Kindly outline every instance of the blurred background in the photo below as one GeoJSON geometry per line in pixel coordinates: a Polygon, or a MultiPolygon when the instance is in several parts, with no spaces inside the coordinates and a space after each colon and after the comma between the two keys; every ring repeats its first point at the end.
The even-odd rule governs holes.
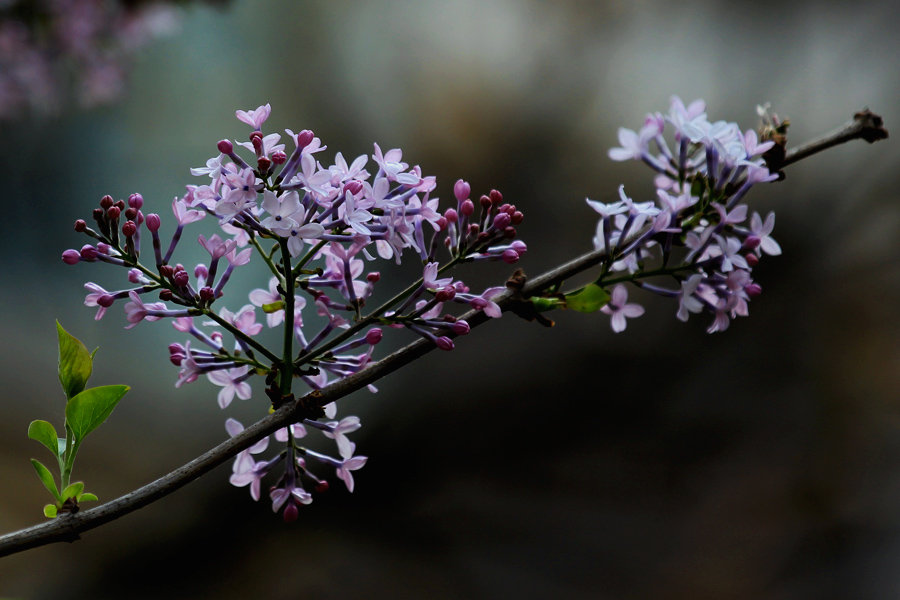
{"type": "MultiPolygon", "coordinates": [[[[456,352],[433,354],[379,382],[379,394],[358,393],[343,400],[340,413],[361,415],[364,427],[352,437],[368,460],[352,496],[335,484],[289,526],[228,482],[229,464],[145,509],[85,534],[77,544],[56,544],[0,559],[0,597],[34,600],[56,598],[396,598],[883,599],[900,597],[900,243],[900,152],[893,138],[875,145],[854,142],[790,167],[785,182],[753,189],[751,207],[778,215],[774,236],[785,251],[754,270],[765,292],[725,334],[706,335],[707,317],[677,322],[673,303],[641,296],[648,312],[617,336],[602,315],[558,314],[552,330],[507,315],[459,340],[456,352]]],[[[117,286],[120,273],[88,264],[65,266],[59,253],[84,242],[71,228],[105,193],[121,199],[138,190],[166,221],[171,199],[196,180],[187,172],[216,154],[215,141],[247,135],[233,111],[273,104],[266,131],[312,129],[328,146],[320,161],[401,146],[407,161],[438,177],[440,197],[451,199],[453,181],[464,176],[478,194],[495,187],[527,214],[520,231],[530,250],[520,266],[533,275],[589,249],[596,218],[583,199],[612,200],[621,182],[636,200],[652,194],[651,173],[639,164],[612,163],[606,156],[620,126],[637,129],[647,112],[666,110],[670,95],[707,100],[709,117],[756,127],[755,105],[767,101],[792,123],[788,140],[796,144],[838,126],[867,105],[896,133],[900,93],[896,8],[888,0],[846,6],[810,2],[738,4],[711,0],[613,2],[512,0],[314,2],[234,0],[221,5],[183,4],[167,10],[163,37],[149,39],[122,59],[122,94],[101,104],[63,100],[15,108],[0,125],[3,184],[0,391],[0,532],[40,523],[47,496],[27,460],[46,453],[25,435],[29,421],[40,417],[61,425],[63,402],[56,377],[55,318],[98,353],[92,384],[128,383],[133,389],[80,453],[74,474],[107,501],[161,476],[226,438],[227,415],[249,423],[267,410],[258,381],[252,398],[220,411],[214,387],[203,380],[176,391],[165,345],[179,338],[166,323],[144,323],[126,332],[120,306],[97,323],[82,302],[84,280],[117,286]]],[[[481,285],[505,279],[510,267],[498,266],[477,280],[481,285]]]]}

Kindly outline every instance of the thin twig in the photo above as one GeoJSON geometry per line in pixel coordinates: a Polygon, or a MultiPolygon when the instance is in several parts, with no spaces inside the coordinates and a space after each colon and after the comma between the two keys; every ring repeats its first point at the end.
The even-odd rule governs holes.
{"type": "MultiPolygon", "coordinates": [[[[95,508],[61,516],[38,525],[0,536],[0,557],[55,542],[72,542],[80,538],[80,534],[116,519],[164,497],[232,458],[264,437],[283,427],[308,417],[314,418],[325,405],[346,396],[407,365],[435,348],[431,342],[421,339],[400,349],[354,374],[286,403],[274,412],[248,427],[240,433],[166,475],[140,488],[95,508]]],[[[503,309],[509,309],[529,296],[538,295],[559,283],[600,263],[607,256],[604,249],[589,252],[527,281],[516,289],[510,288],[491,299],[503,309]]],[[[880,118],[866,110],[858,113],[850,123],[830,134],[788,152],[781,166],[791,164],[827,148],[858,138],[871,142],[888,137],[880,118]]],[[[472,310],[461,316],[472,328],[490,320],[483,312],[472,310]]]]}

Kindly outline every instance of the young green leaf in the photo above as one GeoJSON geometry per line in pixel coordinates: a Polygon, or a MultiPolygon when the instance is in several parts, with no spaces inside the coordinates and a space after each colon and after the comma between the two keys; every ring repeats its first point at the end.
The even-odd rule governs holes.
{"type": "Polygon", "coordinates": [[[578,292],[566,296],[567,308],[581,312],[589,313],[597,311],[609,302],[611,296],[601,287],[593,283],[586,286],[578,292]]]}
{"type": "Polygon", "coordinates": [[[56,456],[59,456],[58,436],[53,425],[46,421],[40,420],[35,420],[30,423],[27,433],[29,438],[37,441],[46,447],[56,456]]]}
{"type": "Polygon", "coordinates": [[[84,492],[77,496],[76,499],[79,502],[93,501],[97,501],[98,497],[92,493],[84,492]]]}
{"type": "Polygon", "coordinates": [[[91,388],[81,392],[71,399],[66,406],[66,422],[75,434],[75,439],[80,443],[88,433],[92,431],[107,419],[119,401],[130,388],[125,385],[110,385],[91,388]]]}
{"type": "Polygon", "coordinates": [[[59,364],[58,369],[59,379],[67,398],[71,399],[83,390],[92,372],[92,360],[93,354],[89,352],[82,342],[67,332],[57,321],[57,329],[59,345],[59,364]]]}
{"type": "Polygon", "coordinates": [[[68,498],[73,498],[77,500],[84,488],[84,482],[75,482],[66,487],[60,495],[64,503],[68,498]]]}
{"type": "Polygon", "coordinates": [[[56,505],[52,504],[46,504],[43,510],[44,515],[48,518],[55,518],[57,515],[57,511],[58,509],[56,505]]]}
{"type": "Polygon", "coordinates": [[[32,464],[39,478],[48,491],[59,501],[61,501],[57,486],[53,477],[49,470],[39,461],[35,459],[31,459],[32,464]]]}

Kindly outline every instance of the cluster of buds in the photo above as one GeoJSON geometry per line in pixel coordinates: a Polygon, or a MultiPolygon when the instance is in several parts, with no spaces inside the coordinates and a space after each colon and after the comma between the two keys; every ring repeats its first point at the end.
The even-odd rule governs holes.
{"type": "Polygon", "coordinates": [[[685,322],[691,313],[707,312],[714,316],[708,332],[725,331],[733,317],[748,315],[748,300],[762,291],[750,275],[763,253],[776,256],[782,251],[771,235],[774,225],[774,212],[763,218],[741,202],[754,184],[776,180],[778,175],[769,171],[762,156],[774,146],[774,141],[760,142],[754,130],[742,132],[736,123],[709,122],[701,99],[687,106],[677,97],[673,97],[668,114],[648,114],[640,130],[619,129],[620,146],[609,151],[612,160],[640,160],[655,170],[656,202],[635,202],[619,187],[619,201],[608,203],[586,200],[600,216],[593,242],[596,248],[606,250],[607,260],[596,283],[601,286],[613,286],[608,303],[601,310],[610,315],[613,331],[624,331],[627,318],[644,314],[643,306],[628,302],[628,292],[623,283],[630,282],[644,289],[678,301],[677,317],[685,322]],[[672,133],[672,146],[665,137],[667,132],[672,133]]]}
{"type": "MultiPolygon", "coordinates": [[[[261,128],[271,112],[268,104],[254,110],[235,112],[238,119],[253,128],[246,142],[220,140],[217,154],[191,173],[206,180],[171,202],[176,225],[167,245],[163,243],[161,216],[143,213],[144,198],[135,193],[125,202],[105,195],[93,213],[95,228],[77,220],[75,230],[92,238],[93,243],[62,253],[66,264],[101,261],[126,268],[129,287],[111,292],[90,281],[85,305],[98,307],[97,320],[120,299],[130,328],[144,320],[171,319],[175,329],[191,339],[169,345],[170,361],[179,368],[176,387],[196,381],[202,375],[219,388],[219,406],[252,396],[249,380],[257,374],[265,377],[265,395],[275,408],[292,398],[295,378],[314,391],[367,367],[385,328],[407,330],[448,351],[455,346],[452,338],[469,332],[469,324],[443,308],[453,302],[498,318],[502,313],[492,298],[504,288],[493,287],[474,294],[463,281],[442,275],[459,263],[498,259],[513,264],[527,249],[515,236],[524,215],[495,190],[481,196],[477,212],[469,184],[461,180],[454,185],[456,207],[440,212],[438,198],[431,197],[436,180],[404,162],[401,150],[373,147],[374,175],[366,169],[370,157],[360,156],[348,164],[340,152],[328,167],[315,158],[326,147],[311,131],[285,132],[295,148],[288,155],[279,133],[263,133],[261,128]],[[398,264],[408,250],[422,263],[422,278],[374,310],[365,308],[383,279],[380,270],[367,267],[381,258],[398,264]],[[219,305],[235,269],[249,264],[254,253],[267,273],[268,287],[251,290],[247,302],[234,312],[219,305]],[[218,232],[197,238],[210,260],[190,269],[171,260],[186,227],[209,217],[216,222],[218,232]],[[281,345],[273,351],[259,340],[265,325],[256,320],[261,310],[268,328],[282,328],[281,345]],[[152,240],[152,263],[142,262],[142,234],[152,240]],[[237,153],[243,147],[253,158],[237,153]],[[153,293],[159,301],[144,300],[153,293]]],[[[333,405],[274,436],[286,449],[273,460],[258,462],[250,456],[263,450],[259,445],[237,456],[232,483],[251,486],[251,494],[258,499],[261,479],[277,466],[285,470],[269,495],[288,521],[296,517],[296,507],[312,499],[302,485],[303,481],[323,490],[326,485],[311,472],[311,464],[331,466],[352,492],[352,471],[365,464],[345,435],[360,425],[356,416],[335,421],[333,405]],[[331,458],[297,442],[312,428],[337,441],[340,458],[331,458]]],[[[230,432],[240,425],[230,422],[230,432]]]]}

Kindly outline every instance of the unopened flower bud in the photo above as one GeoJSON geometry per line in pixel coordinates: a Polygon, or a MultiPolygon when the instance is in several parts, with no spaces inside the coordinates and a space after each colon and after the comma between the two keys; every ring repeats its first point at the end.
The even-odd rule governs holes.
{"type": "Polygon", "coordinates": [[[113,205],[108,208],[106,212],[107,216],[112,220],[116,220],[119,218],[121,211],[118,206],[113,205]]]}
{"type": "Polygon", "coordinates": [[[104,195],[100,201],[100,207],[106,210],[114,204],[114,199],[109,195],[104,195]]]}
{"type": "Polygon", "coordinates": [[[204,280],[205,281],[208,277],[208,267],[204,264],[200,263],[195,266],[194,270],[194,274],[195,278],[204,280]]]}
{"type": "Polygon", "coordinates": [[[137,226],[133,221],[129,220],[123,224],[122,229],[123,234],[127,237],[132,237],[137,231],[137,226]]]}
{"type": "Polygon", "coordinates": [[[217,148],[221,153],[225,154],[229,154],[229,155],[233,153],[233,145],[231,141],[226,139],[222,139],[217,144],[217,148]]]}
{"type": "Polygon", "coordinates": [[[98,249],[93,246],[88,244],[83,246],[80,251],[80,255],[83,260],[88,261],[95,261],[98,253],[98,249]]]}
{"type": "Polygon", "coordinates": [[[142,274],[140,270],[136,268],[131,268],[128,273],[128,281],[133,284],[143,283],[143,278],[142,274]]]}
{"type": "Polygon", "coordinates": [[[103,294],[98,297],[96,301],[98,305],[106,308],[110,307],[114,303],[115,299],[113,295],[109,294],[103,294]]]}
{"type": "Polygon", "coordinates": [[[297,148],[301,150],[311,143],[315,137],[313,132],[309,130],[301,130],[297,135],[297,148]]]}
{"type": "Polygon", "coordinates": [[[454,185],[454,195],[460,203],[469,198],[471,191],[471,185],[462,179],[458,179],[454,185]]]}
{"type": "Polygon", "coordinates": [[[371,272],[366,275],[366,280],[371,283],[377,283],[380,279],[380,272],[371,272]]]}
{"type": "Polygon", "coordinates": [[[448,207],[444,214],[444,218],[449,222],[455,223],[458,222],[459,216],[456,210],[448,207]]]}
{"type": "Polygon", "coordinates": [[[186,286],[189,281],[189,276],[187,272],[183,270],[176,272],[173,277],[173,281],[177,286],[182,287],[186,286]]]}
{"type": "Polygon", "coordinates": [[[172,291],[167,289],[164,289],[160,291],[158,296],[160,300],[164,301],[168,301],[172,300],[173,296],[173,292],[172,291]]]}
{"type": "Polygon", "coordinates": [[[257,164],[259,172],[263,174],[268,172],[272,166],[272,160],[267,157],[263,156],[258,159],[257,164]]]}
{"type": "Polygon", "coordinates": [[[380,342],[383,336],[383,331],[379,328],[372,328],[367,332],[366,337],[366,343],[370,345],[375,345],[380,342]]]}
{"type": "Polygon", "coordinates": [[[174,271],[173,267],[169,265],[162,265],[159,269],[160,274],[165,278],[169,278],[173,275],[174,271]]]}
{"type": "Polygon", "coordinates": [[[519,255],[513,248],[509,248],[504,250],[501,256],[503,261],[508,264],[513,264],[519,261],[519,255]]]}
{"type": "Polygon", "coordinates": [[[508,239],[513,239],[516,237],[517,233],[516,229],[512,226],[507,226],[504,230],[504,236],[508,239]]]}
{"type": "Polygon", "coordinates": [[[756,254],[752,253],[745,254],[745,259],[749,267],[753,268],[758,265],[759,259],[756,254]]]}
{"type": "Polygon", "coordinates": [[[748,296],[753,297],[759,296],[762,292],[761,286],[755,283],[752,283],[744,287],[744,289],[748,296]]]}
{"type": "Polygon", "coordinates": [[[438,227],[438,231],[444,231],[446,230],[448,226],[448,222],[446,218],[442,216],[435,221],[435,225],[438,227]]]}
{"type": "Polygon", "coordinates": [[[350,192],[354,196],[358,194],[363,190],[363,186],[361,182],[356,180],[351,180],[345,184],[344,189],[350,192]]]}
{"type": "Polygon", "coordinates": [[[451,330],[457,335],[467,335],[470,331],[470,327],[468,323],[464,320],[458,320],[451,326],[451,330]]]}
{"type": "Polygon", "coordinates": [[[493,188],[490,192],[490,199],[492,204],[497,205],[501,204],[503,201],[503,196],[501,192],[493,188]]]}
{"type": "Polygon", "coordinates": [[[749,235],[744,241],[742,247],[742,251],[746,251],[745,252],[753,250],[759,246],[761,242],[761,238],[755,235],[749,235]]]}
{"type": "Polygon", "coordinates": [[[460,211],[464,216],[469,216],[473,214],[475,209],[474,204],[471,200],[466,200],[461,203],[460,207],[460,211]]]}
{"type": "Polygon", "coordinates": [[[77,232],[83,232],[87,229],[87,225],[85,221],[81,219],[77,219],[79,220],[76,220],[74,226],[74,230],[77,232]]]}
{"type": "Polygon", "coordinates": [[[453,350],[455,346],[453,341],[448,337],[444,336],[440,336],[435,339],[435,343],[438,348],[442,350],[448,351],[453,350]]]}
{"type": "Polygon", "coordinates": [[[451,286],[446,286],[436,291],[435,295],[435,299],[439,302],[446,302],[452,300],[456,294],[456,290],[451,286]]]}
{"type": "Polygon", "coordinates": [[[511,217],[511,222],[513,225],[517,225],[521,223],[524,219],[524,215],[521,211],[515,210],[511,217]]]}
{"type": "Polygon", "coordinates": [[[62,259],[64,263],[69,265],[73,265],[79,262],[81,258],[81,254],[76,250],[72,249],[68,249],[62,253],[62,259]]]}
{"type": "Polygon", "coordinates": [[[100,253],[107,255],[109,255],[110,247],[108,244],[101,242],[100,241],[97,245],[96,250],[100,253]]]}
{"type": "Polygon", "coordinates": [[[159,215],[155,213],[151,213],[147,215],[145,220],[147,228],[152,232],[157,232],[161,225],[161,219],[159,215]]]}
{"type": "Polygon", "coordinates": [[[214,291],[210,286],[205,286],[199,290],[199,294],[202,301],[208,302],[214,299],[215,295],[214,291]]]}
{"type": "Polygon", "coordinates": [[[481,207],[486,210],[490,208],[491,204],[491,199],[486,195],[482,195],[479,200],[481,207]]]}
{"type": "Polygon", "coordinates": [[[323,480],[317,482],[315,488],[314,488],[316,492],[320,493],[324,493],[325,492],[329,489],[329,485],[327,481],[323,480]]]}
{"type": "Polygon", "coordinates": [[[279,165],[284,164],[287,160],[287,156],[285,152],[281,150],[277,150],[272,153],[271,158],[274,164],[279,165]]]}
{"type": "Polygon", "coordinates": [[[298,517],[299,512],[297,506],[292,502],[288,502],[284,509],[283,514],[283,520],[287,523],[296,521],[298,517]]]}
{"type": "Polygon", "coordinates": [[[138,193],[134,193],[129,196],[128,202],[128,206],[139,210],[143,205],[144,201],[142,195],[138,193]]]}
{"type": "Polygon", "coordinates": [[[114,206],[115,206],[121,211],[125,210],[126,206],[125,202],[123,200],[119,200],[115,202],[114,206]]]}
{"type": "Polygon", "coordinates": [[[138,210],[132,207],[128,207],[124,212],[126,220],[135,220],[138,214],[138,210]]]}
{"type": "Polygon", "coordinates": [[[510,224],[511,220],[510,216],[506,212],[501,212],[494,217],[493,224],[493,228],[500,230],[504,229],[510,224]]]}

